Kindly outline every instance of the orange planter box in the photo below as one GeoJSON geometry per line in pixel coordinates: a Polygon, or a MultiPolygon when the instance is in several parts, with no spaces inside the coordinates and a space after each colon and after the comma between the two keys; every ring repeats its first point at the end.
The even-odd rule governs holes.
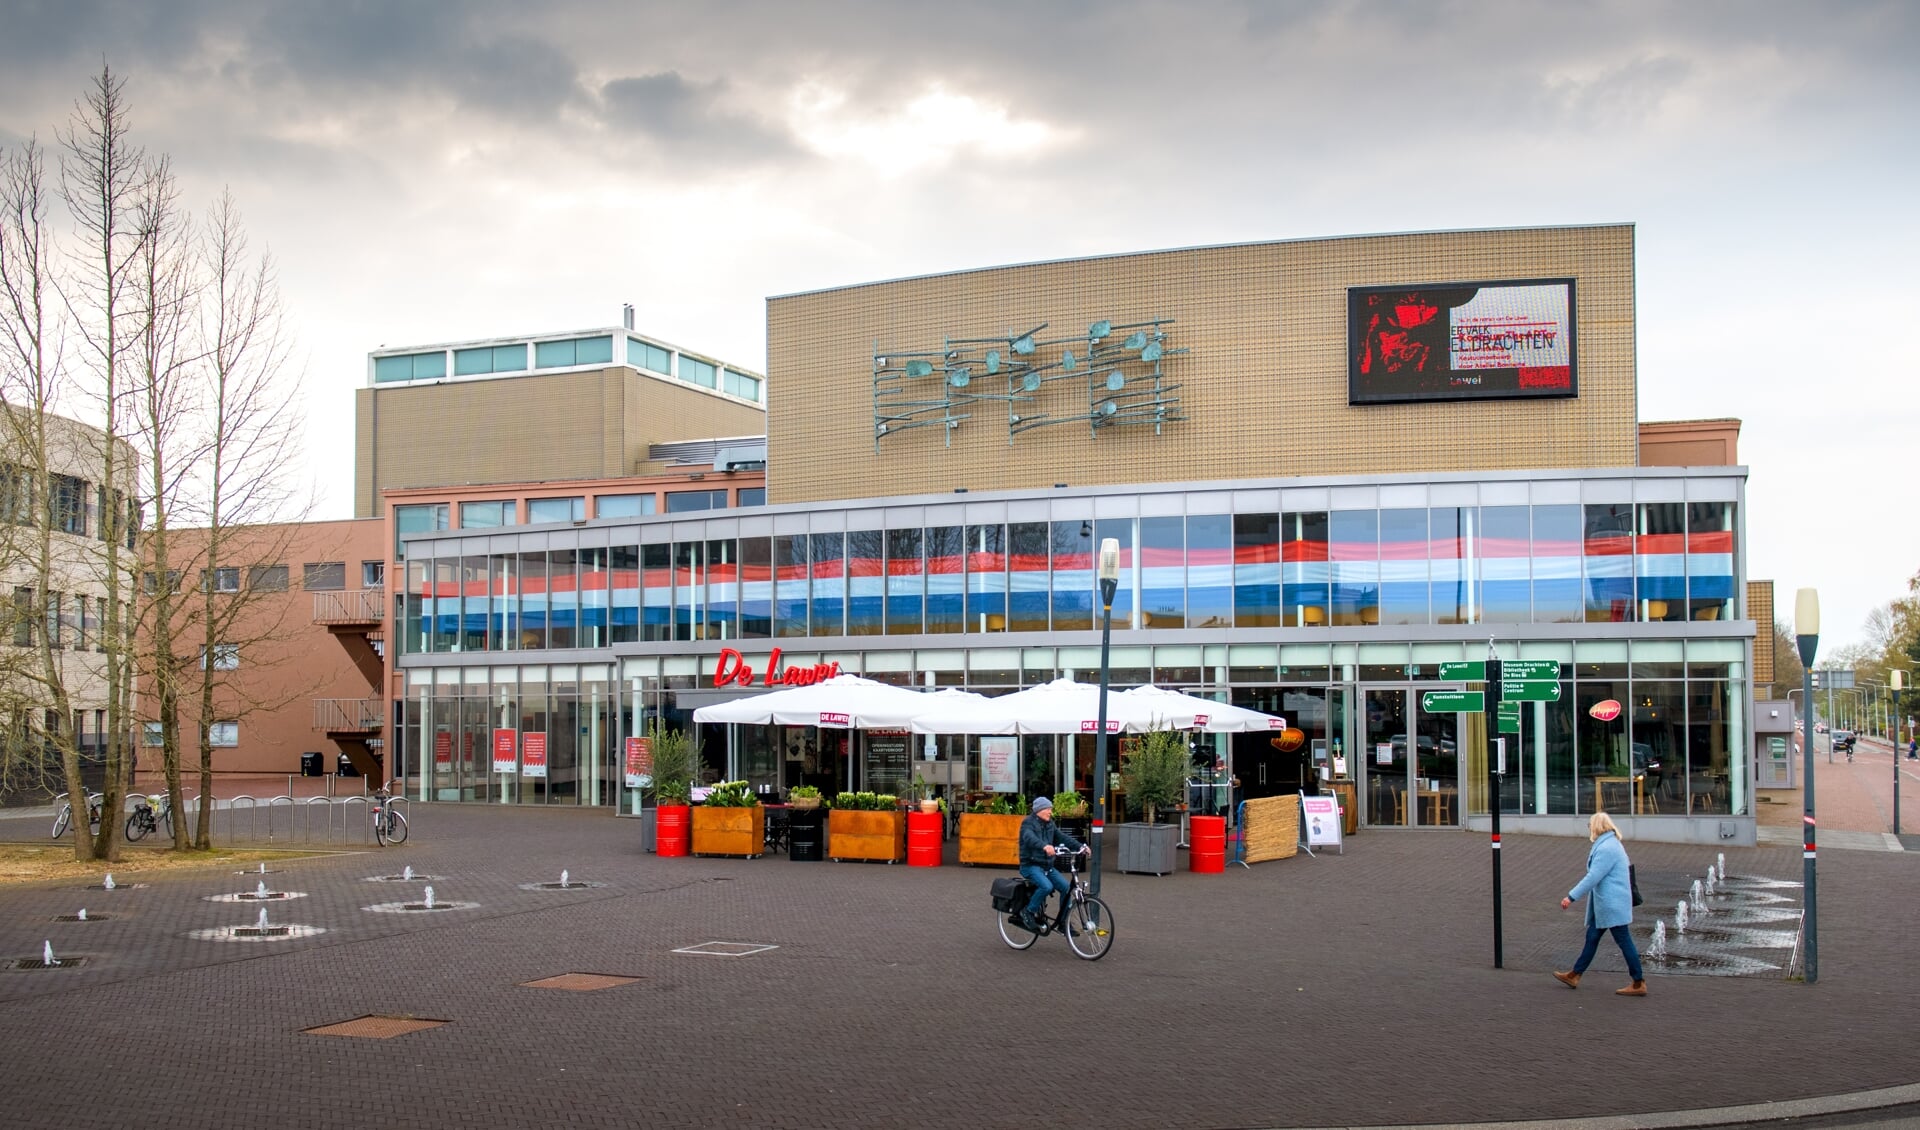
{"type": "Polygon", "coordinates": [[[834,860],[860,860],[896,862],[906,858],[906,813],[902,811],[867,811],[834,809],[829,812],[827,856],[834,860]]]}
{"type": "Polygon", "coordinates": [[[765,809],[757,804],[747,808],[698,806],[692,808],[691,852],[695,855],[757,857],[764,853],[765,809]]]}
{"type": "Polygon", "coordinates": [[[964,813],[960,816],[959,833],[959,861],[964,864],[977,864],[1018,866],[1018,843],[1020,827],[1024,817],[1020,815],[996,815],[977,813],[964,813]]]}

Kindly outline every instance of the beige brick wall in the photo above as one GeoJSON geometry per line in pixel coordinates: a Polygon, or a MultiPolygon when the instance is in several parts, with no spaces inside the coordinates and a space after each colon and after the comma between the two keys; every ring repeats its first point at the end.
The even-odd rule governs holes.
{"type": "MultiPolygon", "coordinates": [[[[782,503],[925,492],[1281,476],[1634,465],[1637,458],[1634,352],[1633,228],[1612,226],[1357,237],[1170,251],[979,270],[774,298],[768,302],[769,502],[782,503]],[[1169,382],[1180,383],[1186,420],[1155,436],[1150,428],[1105,429],[1094,438],[1085,423],[1056,425],[1009,438],[1004,404],[975,403],[947,447],[937,426],[886,437],[875,454],[871,361],[875,341],[891,352],[939,349],[944,339],[1011,335],[1050,322],[1039,338],[1069,337],[1101,318],[1124,323],[1173,317],[1168,346],[1191,351],[1162,363],[1169,382]],[[1346,292],[1349,286],[1573,276],[1576,280],[1578,399],[1347,405],[1346,292]]],[[[1059,415],[1084,410],[1085,389],[1065,380],[1042,394],[1059,415]]],[[[1001,383],[976,377],[976,388],[1001,383]]]]}
{"type": "Polygon", "coordinates": [[[619,477],[635,473],[652,443],[763,434],[766,418],[760,409],[683,384],[646,377],[620,366],[601,370],[357,390],[355,516],[376,516],[379,490],[470,483],[510,483],[619,477]]]}

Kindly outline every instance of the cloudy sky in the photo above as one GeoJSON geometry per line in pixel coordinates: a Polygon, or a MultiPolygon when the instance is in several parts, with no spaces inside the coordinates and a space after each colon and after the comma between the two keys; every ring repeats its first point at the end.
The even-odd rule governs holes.
{"type": "Polygon", "coordinates": [[[139,142],[171,155],[190,203],[231,187],[255,238],[272,246],[300,347],[313,467],[330,518],[350,514],[350,468],[338,458],[370,348],[614,324],[629,301],[644,332],[762,368],[766,295],[996,263],[1169,247],[1390,231],[1628,221],[1637,225],[1640,418],[1740,417],[1749,482],[1750,576],[1771,579],[1789,612],[1794,588],[1819,586],[1831,645],[1857,638],[1868,609],[1902,593],[1920,558],[1911,498],[1920,469],[1920,351],[1899,344],[1920,307],[1915,189],[1920,115],[1920,5],[1887,3],[1034,2],[374,2],[370,0],[0,0],[0,145],[53,134],[104,59],[125,76],[139,142]]]}

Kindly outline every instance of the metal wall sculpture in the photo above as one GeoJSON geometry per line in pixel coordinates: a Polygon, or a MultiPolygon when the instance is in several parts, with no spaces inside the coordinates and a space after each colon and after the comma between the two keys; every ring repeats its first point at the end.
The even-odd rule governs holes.
{"type": "Polygon", "coordinates": [[[875,451],[885,438],[917,428],[940,426],[949,447],[953,432],[983,404],[1005,402],[1009,445],[1021,433],[1062,424],[1085,422],[1096,439],[1104,427],[1151,426],[1158,436],[1167,424],[1184,420],[1177,384],[1168,384],[1162,362],[1188,352],[1167,345],[1172,318],[1121,324],[1104,319],[1091,324],[1083,335],[1042,340],[1045,322],[1023,333],[994,338],[947,338],[938,351],[891,351],[875,343],[873,362],[873,399],[875,451]]]}

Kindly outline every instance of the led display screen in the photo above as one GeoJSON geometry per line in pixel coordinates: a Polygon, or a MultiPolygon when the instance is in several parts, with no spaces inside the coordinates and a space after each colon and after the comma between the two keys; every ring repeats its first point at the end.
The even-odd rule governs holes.
{"type": "Polygon", "coordinates": [[[1459,399],[1565,398],[1577,396],[1573,278],[1349,288],[1349,404],[1459,399]]]}

